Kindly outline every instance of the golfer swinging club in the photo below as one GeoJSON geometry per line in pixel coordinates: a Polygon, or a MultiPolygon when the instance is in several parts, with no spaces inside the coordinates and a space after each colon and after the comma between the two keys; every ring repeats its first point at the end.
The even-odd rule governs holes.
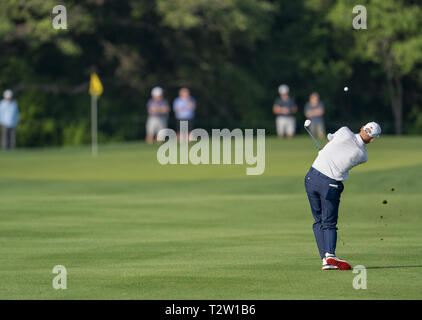
{"type": "Polygon", "coordinates": [[[338,211],[341,194],[344,188],[342,181],[346,180],[348,176],[348,171],[359,164],[364,163],[369,159],[366,150],[366,145],[380,136],[381,128],[376,122],[371,122],[361,127],[359,134],[355,134],[347,127],[342,127],[333,134],[328,134],[327,137],[329,141],[322,150],[320,150],[317,156],[305,178],[305,186],[314,219],[313,230],[320,255],[322,259],[322,270],[331,270],[335,269],[346,270],[352,269],[347,262],[336,257],[335,253],[337,238],[337,229],[338,211]]]}

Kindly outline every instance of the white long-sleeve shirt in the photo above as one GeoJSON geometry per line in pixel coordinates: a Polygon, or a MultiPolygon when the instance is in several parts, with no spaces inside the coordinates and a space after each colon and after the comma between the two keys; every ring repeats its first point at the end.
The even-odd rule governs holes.
{"type": "Polygon", "coordinates": [[[319,152],[317,157],[312,165],[316,169],[325,175],[337,181],[344,181],[347,179],[349,170],[357,165],[367,161],[368,157],[365,144],[359,134],[355,134],[347,127],[342,127],[333,134],[328,134],[329,143],[321,150],[319,152]]]}
{"type": "Polygon", "coordinates": [[[13,128],[17,126],[19,119],[19,112],[17,103],[15,100],[9,101],[5,99],[0,101],[0,125],[1,125],[8,128],[13,128]]]}

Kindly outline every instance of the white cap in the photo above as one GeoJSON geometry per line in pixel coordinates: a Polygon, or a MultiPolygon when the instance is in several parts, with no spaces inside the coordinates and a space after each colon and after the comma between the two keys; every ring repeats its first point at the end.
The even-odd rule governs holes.
{"type": "Polygon", "coordinates": [[[368,135],[369,137],[374,138],[378,138],[381,133],[381,128],[379,124],[375,122],[369,122],[364,126],[364,130],[368,135]]]}
{"type": "Polygon", "coordinates": [[[154,97],[163,95],[163,89],[160,87],[154,87],[151,92],[151,95],[154,97]]]}
{"type": "Polygon", "coordinates": [[[281,94],[285,94],[289,93],[289,87],[287,85],[283,84],[279,86],[278,91],[281,94]]]}
{"type": "Polygon", "coordinates": [[[5,90],[3,94],[3,97],[6,99],[11,99],[13,97],[13,93],[12,90],[8,89],[9,90],[5,90]]]}

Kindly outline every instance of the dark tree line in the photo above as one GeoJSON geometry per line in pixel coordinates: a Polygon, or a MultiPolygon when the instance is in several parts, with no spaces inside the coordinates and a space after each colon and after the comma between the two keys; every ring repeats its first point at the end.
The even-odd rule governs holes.
{"type": "Polygon", "coordinates": [[[304,121],[303,107],[312,91],[318,91],[327,108],[326,120],[329,130],[345,123],[355,129],[362,122],[376,119],[383,124],[384,133],[422,133],[422,96],[420,88],[422,83],[422,6],[415,1],[406,0],[271,0],[135,0],[119,1],[105,0],[65,1],[68,29],[56,30],[52,27],[54,0],[4,1],[0,4],[0,89],[14,88],[19,103],[22,119],[18,129],[18,144],[22,146],[79,144],[89,142],[89,108],[88,83],[90,71],[97,71],[103,83],[105,91],[99,102],[99,117],[100,141],[119,141],[143,138],[146,115],[145,104],[154,85],[163,86],[167,99],[172,100],[181,86],[188,86],[198,102],[197,125],[204,128],[265,128],[272,134],[275,129],[271,108],[279,84],[288,83],[300,109],[297,121],[304,121]],[[353,30],[353,7],[358,4],[365,5],[368,13],[368,30],[353,30]],[[342,90],[345,85],[351,89],[347,94],[342,90]]]}

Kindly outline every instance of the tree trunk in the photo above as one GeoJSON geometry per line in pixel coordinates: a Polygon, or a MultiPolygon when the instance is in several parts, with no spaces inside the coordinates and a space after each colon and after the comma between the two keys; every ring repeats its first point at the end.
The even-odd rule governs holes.
{"type": "Polygon", "coordinates": [[[392,110],[394,118],[394,122],[395,130],[396,135],[401,135],[403,132],[403,122],[402,118],[403,110],[403,95],[402,78],[400,74],[396,74],[388,79],[389,84],[389,88],[391,101],[392,110]]]}

